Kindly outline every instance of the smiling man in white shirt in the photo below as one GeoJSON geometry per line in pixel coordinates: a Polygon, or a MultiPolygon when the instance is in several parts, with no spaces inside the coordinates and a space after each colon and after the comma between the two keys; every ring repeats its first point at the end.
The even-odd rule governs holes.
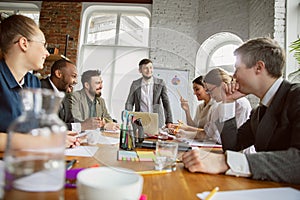
{"type": "Polygon", "coordinates": [[[129,111],[133,111],[133,107],[136,112],[143,112],[158,113],[159,119],[159,127],[161,127],[165,124],[168,127],[170,127],[172,123],[172,115],[166,84],[164,80],[153,76],[153,62],[149,59],[142,59],[139,63],[139,71],[143,77],[134,81],[131,85],[129,94],[127,100],[125,104],[125,109],[129,111]]]}

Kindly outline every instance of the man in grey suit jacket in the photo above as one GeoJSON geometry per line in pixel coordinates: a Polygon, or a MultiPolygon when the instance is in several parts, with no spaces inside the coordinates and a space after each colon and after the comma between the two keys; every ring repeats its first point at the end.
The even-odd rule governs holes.
{"type": "Polygon", "coordinates": [[[186,168],[193,172],[220,173],[225,173],[231,175],[250,177],[254,179],[269,180],[280,182],[286,182],[300,184],[300,85],[298,84],[292,84],[282,79],[282,72],[285,62],[285,57],[284,50],[273,40],[269,38],[257,38],[247,42],[233,52],[237,57],[235,66],[236,70],[234,75],[236,81],[224,86],[225,95],[223,101],[224,109],[226,106],[226,112],[224,115],[225,123],[221,130],[221,134],[223,149],[227,154],[221,154],[205,153],[201,151],[194,150],[183,155],[183,161],[186,168]],[[232,103],[234,100],[250,93],[256,95],[260,100],[260,106],[252,112],[250,119],[243,124],[239,129],[236,128],[235,117],[232,113],[232,103]],[[237,152],[250,146],[254,144],[257,153],[247,155],[237,152]]]}
{"type": "Polygon", "coordinates": [[[125,105],[125,109],[129,111],[133,111],[133,106],[137,112],[147,112],[158,113],[159,119],[159,127],[162,127],[165,123],[168,128],[172,122],[172,114],[169,99],[167,94],[167,90],[165,82],[161,79],[153,77],[153,65],[151,59],[142,59],[139,64],[139,71],[142,75],[142,78],[135,80],[131,85],[129,94],[125,105]]]}

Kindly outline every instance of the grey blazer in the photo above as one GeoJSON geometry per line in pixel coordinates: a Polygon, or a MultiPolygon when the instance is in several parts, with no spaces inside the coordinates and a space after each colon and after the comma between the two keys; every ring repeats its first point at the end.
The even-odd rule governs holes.
{"type": "Polygon", "coordinates": [[[258,122],[257,115],[258,115],[257,110],[253,111],[249,119],[237,130],[234,118],[225,122],[221,135],[222,140],[223,150],[231,150],[238,151],[253,145],[258,153],[246,155],[250,166],[250,169],[254,179],[260,179],[271,180],[280,182],[281,181],[300,184],[300,175],[299,171],[300,167],[300,84],[292,84],[286,81],[283,81],[269,107],[260,122],[258,122]]]}
{"type": "MultiPolygon", "coordinates": [[[[154,113],[158,113],[159,117],[159,127],[161,127],[166,123],[172,123],[172,114],[169,99],[167,93],[167,88],[165,82],[161,79],[154,77],[153,78],[154,83],[153,90],[153,111],[154,113]]],[[[140,110],[141,94],[141,90],[142,78],[141,78],[132,82],[130,89],[130,91],[125,105],[125,109],[129,111],[133,111],[133,106],[135,109],[135,111],[139,112],[140,110]]]]}
{"type": "MultiPolygon", "coordinates": [[[[73,92],[71,95],[71,107],[72,107],[71,111],[74,118],[75,122],[81,122],[89,118],[89,108],[87,98],[87,96],[83,88],[81,90],[73,92]]],[[[108,120],[112,120],[112,119],[107,110],[105,102],[103,98],[101,97],[96,97],[97,102],[96,107],[96,113],[97,117],[102,117],[106,118],[106,122],[108,120]]]]}

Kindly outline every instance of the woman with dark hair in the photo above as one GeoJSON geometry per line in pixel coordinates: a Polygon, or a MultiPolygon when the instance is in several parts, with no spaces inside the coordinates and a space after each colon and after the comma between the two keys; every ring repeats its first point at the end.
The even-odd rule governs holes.
{"type": "MultiPolygon", "coordinates": [[[[197,128],[203,128],[206,123],[208,122],[209,116],[208,114],[211,107],[215,102],[206,91],[205,88],[203,81],[203,76],[199,76],[192,81],[194,94],[197,98],[197,100],[202,102],[197,106],[197,109],[194,118],[191,117],[189,103],[188,105],[188,101],[181,96],[180,98],[181,104],[182,109],[184,110],[186,115],[187,125],[191,127],[196,127],[195,130],[197,130],[197,128]]],[[[189,129],[192,130],[192,128],[189,129]]]]}

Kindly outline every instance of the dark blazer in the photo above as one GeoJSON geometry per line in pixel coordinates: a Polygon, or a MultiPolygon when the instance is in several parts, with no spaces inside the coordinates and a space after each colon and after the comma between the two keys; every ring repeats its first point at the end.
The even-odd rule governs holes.
{"type": "MultiPolygon", "coordinates": [[[[172,114],[169,99],[167,93],[167,88],[165,82],[161,79],[154,77],[153,78],[154,83],[153,90],[153,111],[154,113],[158,113],[159,119],[159,127],[163,126],[163,122],[168,123],[172,123],[172,114]],[[161,103],[163,105],[163,109],[161,105],[161,103]],[[164,121],[164,117],[165,115],[165,119],[164,121]]],[[[125,109],[129,111],[132,111],[134,106],[135,107],[135,111],[139,112],[141,108],[140,109],[141,96],[141,92],[142,78],[135,80],[131,85],[129,94],[125,105],[125,109]]]]}
{"type": "Polygon", "coordinates": [[[231,150],[238,151],[248,147],[254,145],[257,152],[264,152],[262,153],[246,155],[247,156],[253,178],[258,179],[263,179],[296,183],[300,184],[300,175],[299,171],[300,167],[300,84],[292,84],[286,81],[283,81],[261,121],[259,123],[257,118],[258,114],[257,110],[253,111],[249,119],[237,130],[234,118],[225,122],[221,135],[223,150],[231,150]]]}
{"type": "MultiPolygon", "coordinates": [[[[65,96],[61,103],[61,105],[59,109],[58,115],[61,120],[65,122],[69,130],[73,130],[72,129],[71,123],[74,123],[74,119],[71,112],[71,105],[70,94],[66,93],[65,92],[65,96]]],[[[54,90],[50,82],[50,77],[48,77],[44,79],[39,80],[41,81],[41,87],[44,88],[54,90]]]]}

